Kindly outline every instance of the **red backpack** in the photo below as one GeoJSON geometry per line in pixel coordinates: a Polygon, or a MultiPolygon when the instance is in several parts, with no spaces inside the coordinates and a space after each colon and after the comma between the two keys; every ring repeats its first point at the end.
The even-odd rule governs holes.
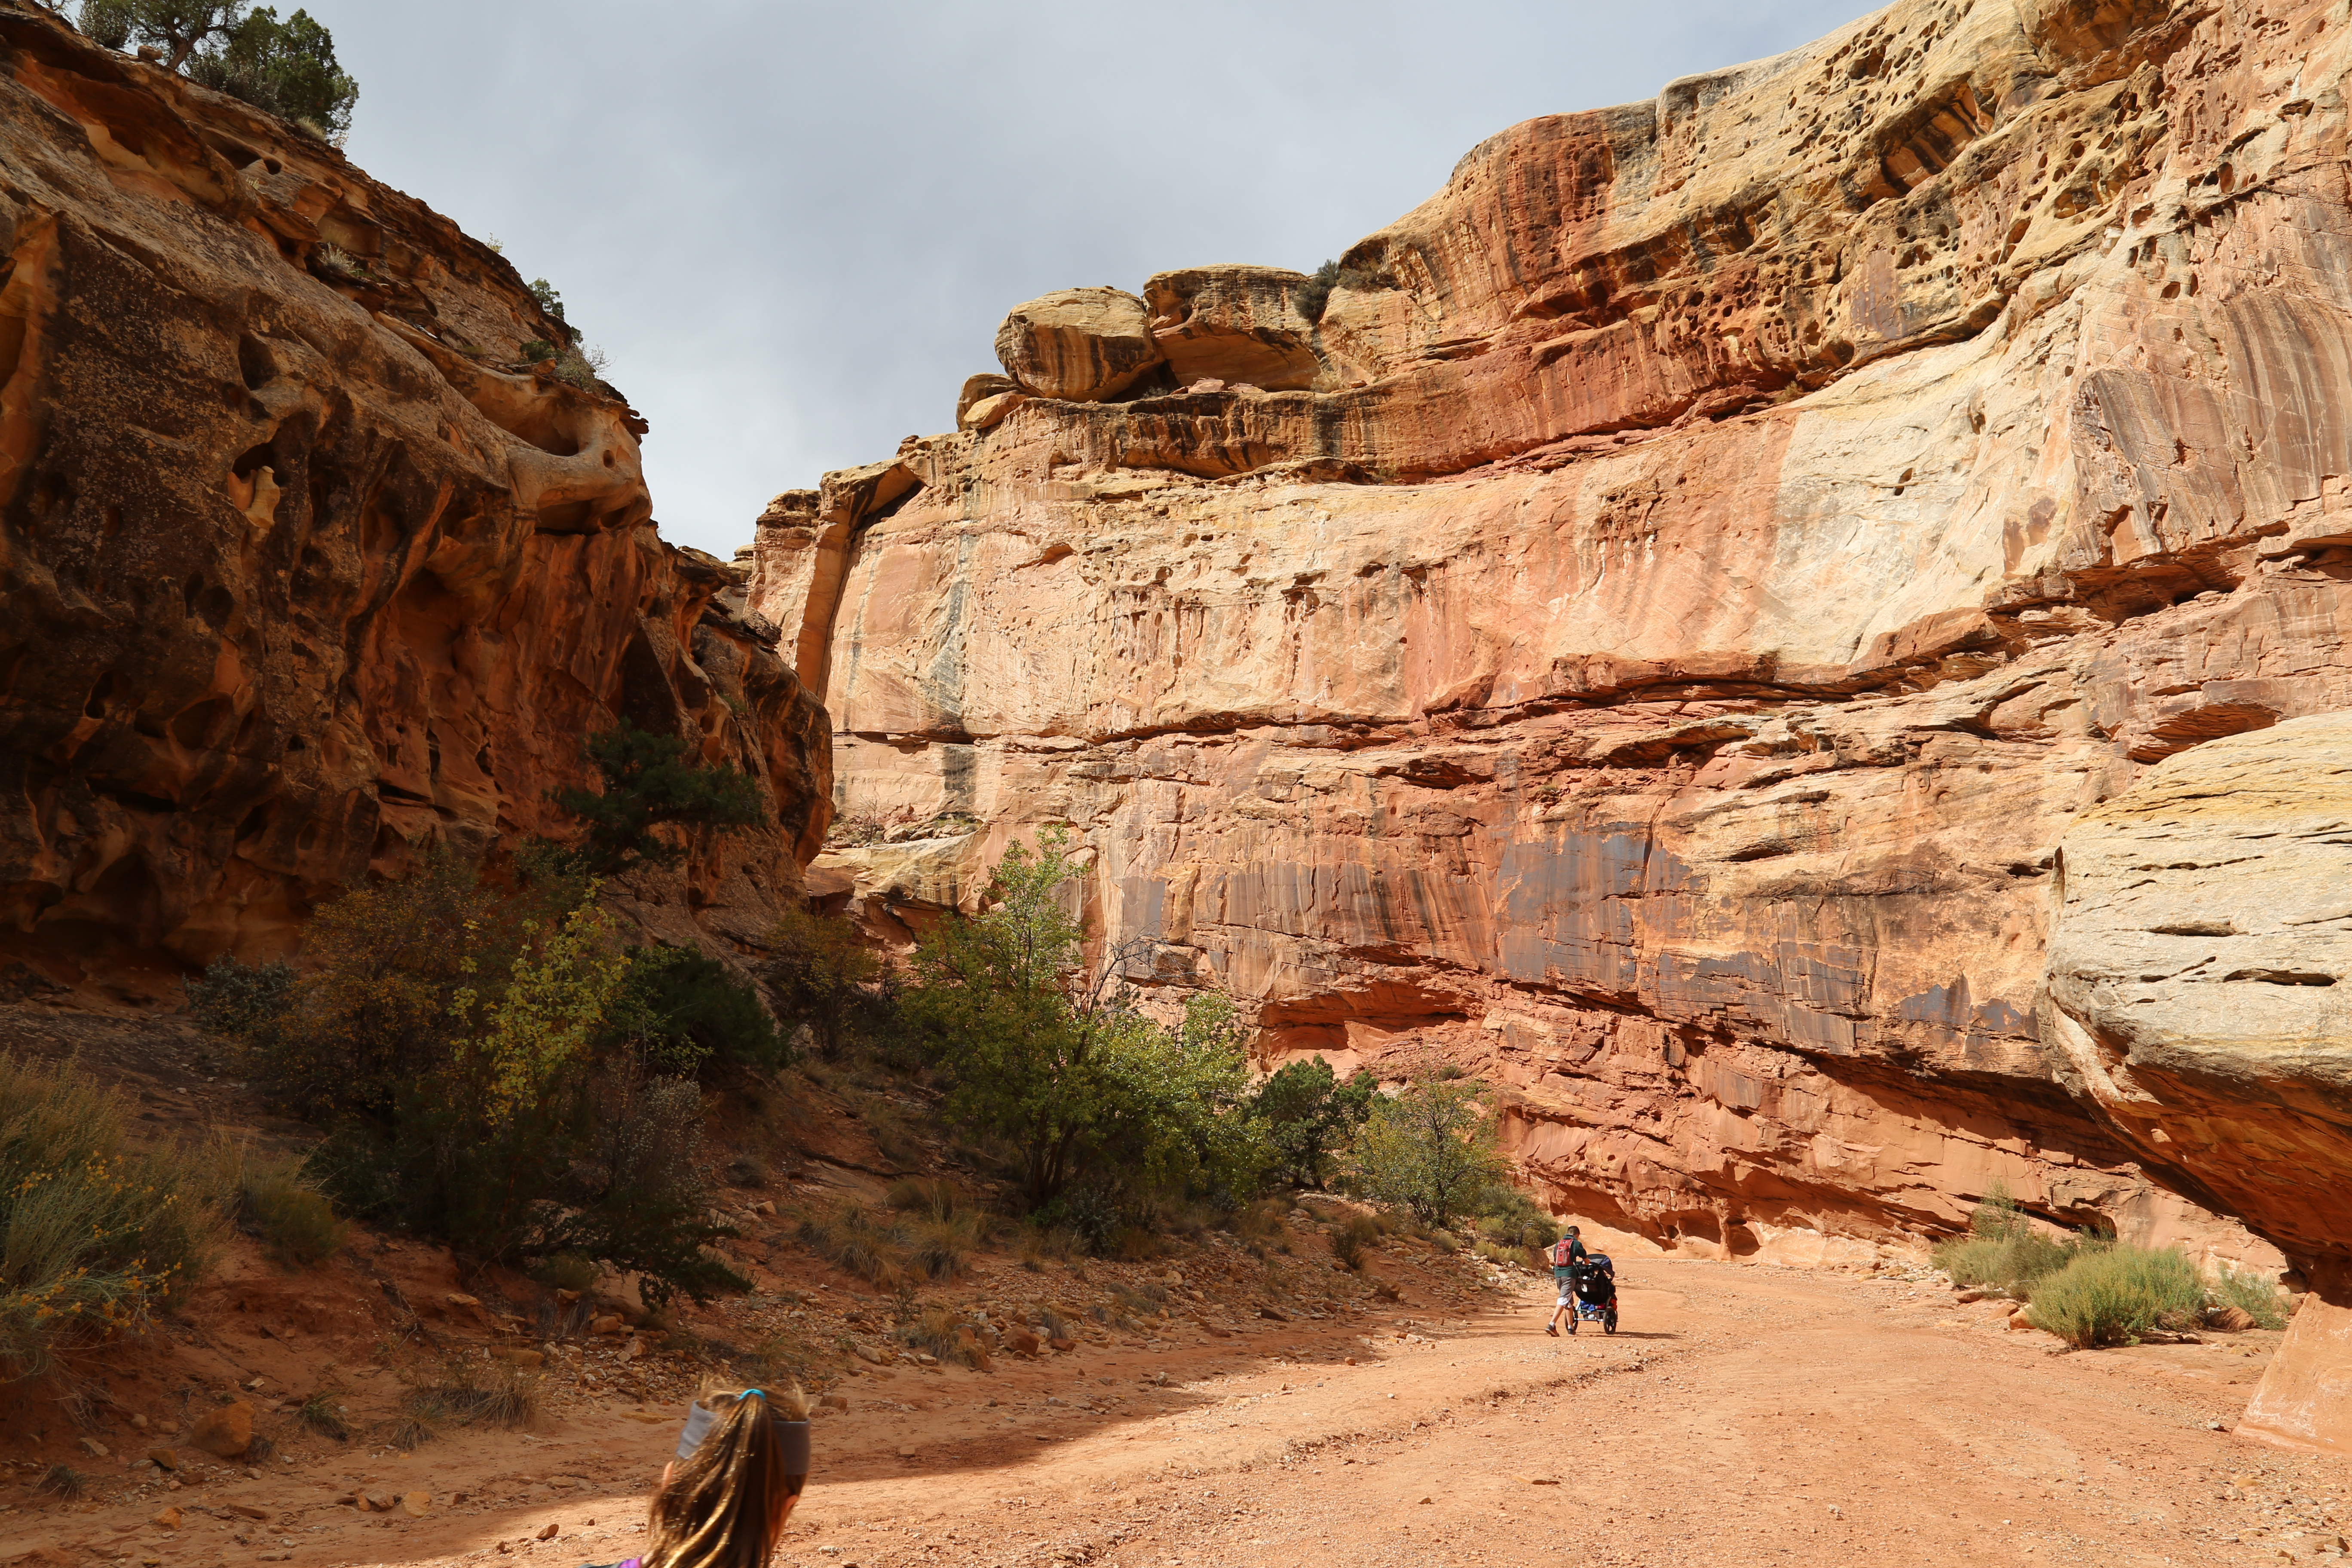
{"type": "Polygon", "coordinates": [[[1564,1268],[1571,1266],[1573,1258],[1572,1248],[1578,1244],[1574,1239],[1563,1237],[1549,1248],[1551,1265],[1557,1268],[1564,1268]]]}

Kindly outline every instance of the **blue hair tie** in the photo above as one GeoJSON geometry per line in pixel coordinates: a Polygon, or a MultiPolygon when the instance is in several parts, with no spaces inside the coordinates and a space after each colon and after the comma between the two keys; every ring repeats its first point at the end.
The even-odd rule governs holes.
{"type": "Polygon", "coordinates": [[[741,1396],[746,1398],[756,1395],[763,1399],[767,1397],[764,1390],[757,1388],[751,1388],[744,1390],[741,1396]]]}

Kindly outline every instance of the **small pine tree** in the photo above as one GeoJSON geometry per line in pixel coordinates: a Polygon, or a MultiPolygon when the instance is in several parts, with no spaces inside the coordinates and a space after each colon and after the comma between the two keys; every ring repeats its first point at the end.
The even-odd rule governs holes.
{"type": "Polygon", "coordinates": [[[668,866],[684,858],[685,847],[660,831],[721,832],[763,825],[768,819],[762,791],[751,776],[730,765],[703,766],[686,760],[686,742],[679,737],[650,734],[624,721],[618,728],[589,736],[584,756],[604,780],[602,792],[568,787],[550,793],[550,801],[587,826],[586,842],[573,853],[579,871],[597,879],[616,876],[642,865],[668,866]]]}

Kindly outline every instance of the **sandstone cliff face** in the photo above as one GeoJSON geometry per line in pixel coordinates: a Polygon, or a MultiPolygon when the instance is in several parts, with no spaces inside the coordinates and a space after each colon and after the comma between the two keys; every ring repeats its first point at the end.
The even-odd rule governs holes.
{"type": "Polygon", "coordinates": [[[581,781],[580,736],[615,719],[696,737],[706,758],[740,762],[764,781],[780,825],[642,892],[646,922],[677,932],[688,916],[747,935],[791,892],[823,829],[829,753],[821,709],[773,653],[731,567],[658,541],[637,457],[644,425],[608,386],[574,387],[517,360],[523,342],[554,336],[509,265],[420,203],[373,183],[333,151],[236,101],[89,44],[26,6],[0,10],[0,966],[16,987],[70,986],[99,975],[133,989],[142,955],[171,964],[283,950],[311,901],[371,871],[395,875],[429,841],[479,850],[557,824],[542,802],[550,786],[581,781]]]}
{"type": "Polygon", "coordinates": [[[2279,1441],[2352,1449],[2352,1230],[2347,1224],[2344,1151],[2352,1145],[2352,714],[2300,718],[2200,746],[2166,761],[2077,821],[2062,840],[2060,911],[2050,948],[2044,1028],[2063,1082],[2095,1103],[2142,1163],[2176,1187],[2246,1220],[2303,1261],[2321,1293],[2299,1313],[2276,1373],[2266,1376],[2242,1429],[2279,1441]]]}
{"type": "MultiPolygon", "coordinates": [[[[2168,756],[2352,705],[2352,353],[2344,88],[2352,29],[2325,4],[1906,0],[1806,49],[1669,86],[1654,102],[1528,122],[1473,150],[1436,197],[1358,246],[1311,334],[1316,389],[1155,391],[1079,404],[1023,376],[991,426],[921,440],[761,520],[752,590],[835,717],[841,811],[890,831],[833,858],[881,908],[971,899],[1007,838],[1067,821],[1093,846],[1096,908],[1110,935],[1155,938],[1154,979],[1224,985],[1254,1003],[1268,1059],[1305,1050],[1383,1066],[1436,1048],[1505,1086],[1514,1147],[1559,1205],[1678,1247],[1829,1251],[1951,1228],[1996,1177],[2042,1215],[2275,1267],[2280,1256],[2212,1211],[2231,1208],[2313,1268],[2310,1215],[2150,1131],[2197,1107],[2102,1101],[2063,1037],[2086,1005],[2048,970],[2068,832],[2168,756]]],[[[2197,1079],[2303,1162],[2306,1197],[2352,1179],[2340,1081],[2267,1089],[2197,1079]]]]}

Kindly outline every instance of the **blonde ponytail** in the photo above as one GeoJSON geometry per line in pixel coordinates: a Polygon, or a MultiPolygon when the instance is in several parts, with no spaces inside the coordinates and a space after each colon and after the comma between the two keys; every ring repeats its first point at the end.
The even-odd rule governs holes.
{"type": "Polygon", "coordinates": [[[801,1493],[806,1479],[805,1439],[788,1445],[801,1452],[788,1456],[787,1436],[779,1423],[808,1421],[806,1397],[796,1388],[777,1394],[756,1389],[705,1395],[696,1403],[713,1415],[714,1424],[653,1500],[648,1524],[649,1542],[642,1556],[643,1568],[763,1568],[776,1545],[793,1500],[801,1493]],[[788,1473],[788,1457],[803,1467],[802,1473],[788,1473]]]}

